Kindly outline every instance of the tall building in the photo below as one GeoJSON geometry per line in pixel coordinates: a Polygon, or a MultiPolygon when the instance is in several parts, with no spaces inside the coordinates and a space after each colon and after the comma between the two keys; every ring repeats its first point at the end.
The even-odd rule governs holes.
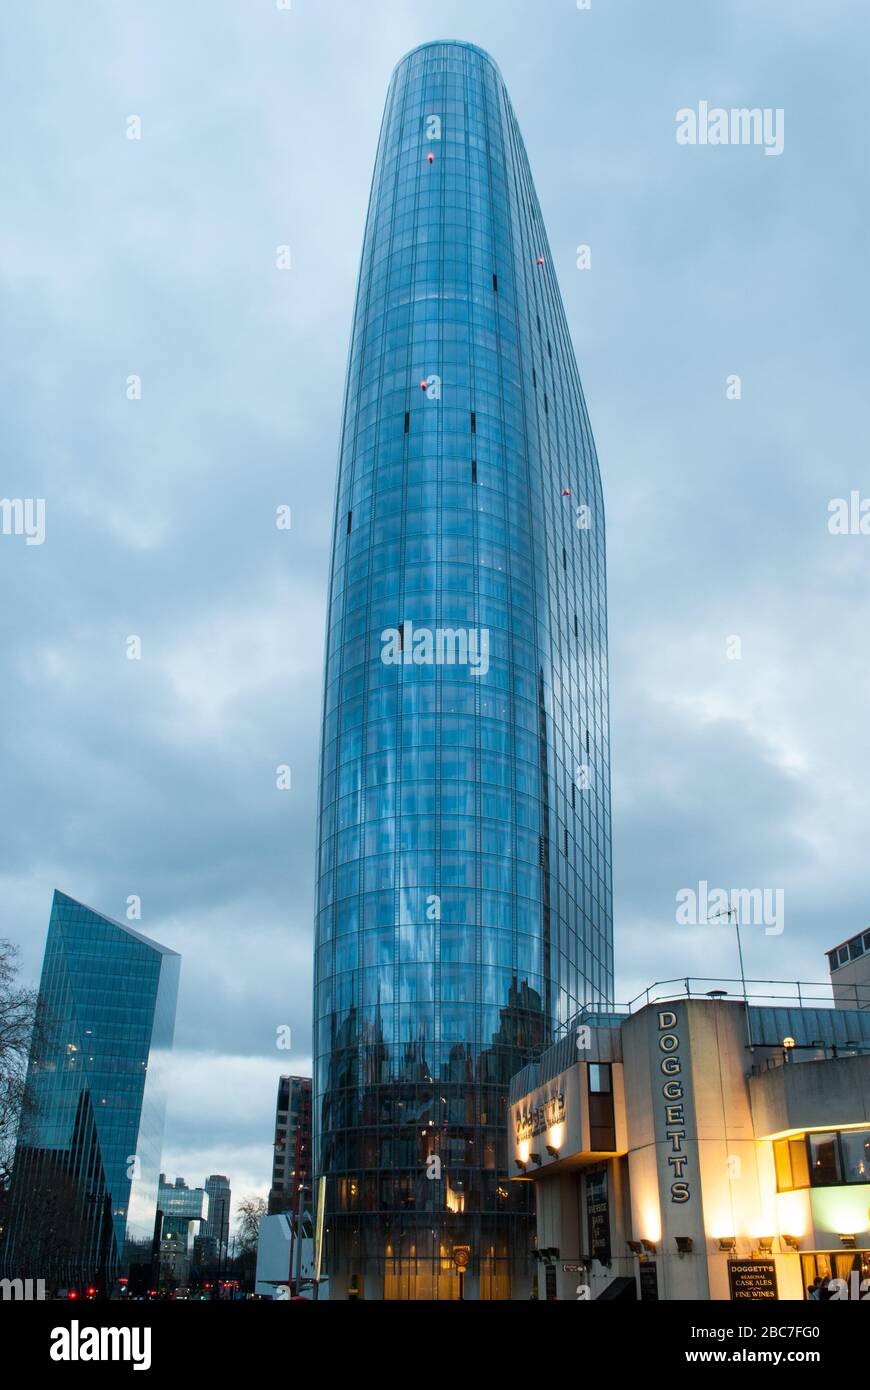
{"type": "Polygon", "coordinates": [[[210,1175],[206,1180],[204,1189],[208,1199],[208,1215],[201,1227],[200,1234],[194,1239],[195,1259],[199,1264],[207,1266],[221,1266],[225,1263],[228,1252],[231,1202],[231,1190],[229,1180],[225,1175],[210,1175]]]}
{"type": "Polygon", "coordinates": [[[312,1081],[310,1077],[294,1076],[283,1076],[278,1079],[272,1183],[268,1201],[269,1215],[298,1212],[300,1217],[312,1209],[312,1081]]]}
{"type": "Polygon", "coordinates": [[[870,930],[864,930],[827,953],[830,974],[836,1006],[843,1009],[870,1009],[870,930]]]}
{"type": "Polygon", "coordinates": [[[178,1177],[171,1185],[161,1172],[158,1191],[158,1207],[160,1215],[160,1268],[161,1278],[183,1286],[187,1283],[194,1251],[194,1241],[209,1216],[209,1196],[203,1188],[190,1189],[184,1179],[178,1177]]]}
{"type": "Polygon", "coordinates": [[[506,1093],[508,1080],[581,1006],[606,1007],[612,992],[611,852],[604,512],[596,453],[551,254],[518,124],[496,63],[473,44],[436,41],[402,59],[389,86],[371,192],[349,356],[332,550],[321,759],[315,989],[315,1173],[327,1177],[327,1260],[332,1298],[522,1298],[529,1288],[531,1223],[525,1187],[507,1182],[506,1093]]]}
{"type": "Polygon", "coordinates": [[[56,891],[53,900],[38,1000],[37,1023],[30,1057],[1,1263],[8,1276],[42,1277],[48,1285],[82,1288],[90,1284],[105,1292],[134,1267],[150,1273],[165,1106],[165,1066],[173,1041],[180,957],[174,952],[56,891]]]}

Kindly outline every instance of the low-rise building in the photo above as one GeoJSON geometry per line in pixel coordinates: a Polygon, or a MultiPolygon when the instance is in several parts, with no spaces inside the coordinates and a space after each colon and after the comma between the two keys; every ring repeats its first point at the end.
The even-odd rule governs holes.
{"type": "Polygon", "coordinates": [[[726,1300],[803,1299],[820,1280],[839,1297],[870,1297],[870,1011],[753,1003],[716,989],[695,996],[688,981],[684,987],[655,987],[633,1012],[581,1015],[561,1040],[511,1082],[508,1144],[514,1180],[535,1182],[539,1297],[553,1299],[611,1299],[726,1300]]]}
{"type": "Polygon", "coordinates": [[[858,933],[827,953],[835,1003],[838,1008],[870,1010],[870,929],[858,933]]]}

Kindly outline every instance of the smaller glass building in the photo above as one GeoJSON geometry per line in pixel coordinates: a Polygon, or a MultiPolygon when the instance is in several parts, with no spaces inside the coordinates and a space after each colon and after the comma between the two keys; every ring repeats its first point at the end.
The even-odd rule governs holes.
{"type": "Polygon", "coordinates": [[[172,1046],[181,956],[56,891],[53,901],[38,1000],[37,1013],[0,1262],[5,1276],[43,1278],[48,1287],[95,1288],[108,1293],[121,1275],[150,1276],[165,1109],[165,1065],[172,1046]]]}
{"type": "Polygon", "coordinates": [[[204,1231],[210,1212],[209,1194],[202,1188],[189,1188],[183,1177],[170,1184],[161,1173],[158,1190],[158,1206],[161,1218],[160,1253],[160,1269],[161,1281],[181,1285],[187,1284],[194,1250],[195,1232],[204,1231]]]}

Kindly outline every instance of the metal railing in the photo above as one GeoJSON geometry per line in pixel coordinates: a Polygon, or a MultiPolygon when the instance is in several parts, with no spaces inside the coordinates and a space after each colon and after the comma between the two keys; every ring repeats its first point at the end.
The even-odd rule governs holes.
{"type": "Polygon", "coordinates": [[[722,997],[751,1004],[785,1007],[833,1007],[837,1005],[859,1009],[870,1009],[870,983],[864,985],[811,981],[752,979],[743,980],[731,978],[678,977],[674,979],[655,982],[624,1006],[629,1014],[660,1000],[672,998],[709,998],[722,997]]]}

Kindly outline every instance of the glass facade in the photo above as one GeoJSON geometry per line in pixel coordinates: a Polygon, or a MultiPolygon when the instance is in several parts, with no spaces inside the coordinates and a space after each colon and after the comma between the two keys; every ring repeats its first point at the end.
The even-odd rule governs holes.
{"type": "Polygon", "coordinates": [[[55,891],[39,992],[36,1030],[31,1051],[10,1198],[9,1217],[0,1254],[7,1277],[43,1278],[49,1288],[94,1286],[105,1292],[133,1266],[150,1272],[165,1108],[166,1061],[173,1042],[180,956],[55,891]]]}
{"type": "Polygon", "coordinates": [[[327,1254],[331,1296],[455,1298],[518,1296],[530,1249],[527,1185],[506,1183],[506,1082],[584,1005],[607,1005],[612,993],[611,847],[604,520],[599,471],[574,353],[520,131],[502,77],[490,56],[470,44],[427,44],[402,59],[390,83],[372,186],[351,341],[338,475],[328,616],[321,767],[315,985],[315,1169],[327,1177],[327,1254]]]}

